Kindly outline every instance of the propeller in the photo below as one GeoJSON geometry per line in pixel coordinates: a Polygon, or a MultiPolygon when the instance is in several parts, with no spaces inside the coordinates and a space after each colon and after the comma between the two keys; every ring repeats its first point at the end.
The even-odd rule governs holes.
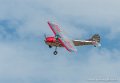
{"type": "Polygon", "coordinates": [[[45,33],[44,36],[45,40],[47,37],[45,33]]]}
{"type": "Polygon", "coordinates": [[[44,40],[45,42],[47,37],[46,34],[44,34],[44,40]]]}

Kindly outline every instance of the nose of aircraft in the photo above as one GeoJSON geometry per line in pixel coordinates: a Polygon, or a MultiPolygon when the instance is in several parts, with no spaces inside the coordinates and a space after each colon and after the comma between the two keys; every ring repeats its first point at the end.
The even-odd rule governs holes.
{"type": "Polygon", "coordinates": [[[54,37],[48,37],[44,40],[47,42],[55,42],[56,41],[54,37]]]}

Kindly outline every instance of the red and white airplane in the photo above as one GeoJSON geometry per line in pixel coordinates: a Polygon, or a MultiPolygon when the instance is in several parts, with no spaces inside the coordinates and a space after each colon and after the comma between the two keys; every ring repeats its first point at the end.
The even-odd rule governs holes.
{"type": "Polygon", "coordinates": [[[44,39],[45,42],[49,47],[50,48],[54,47],[52,46],[56,47],[54,52],[52,53],[55,55],[57,55],[58,51],[57,53],[57,47],[63,47],[70,52],[74,52],[78,50],[74,47],[76,46],[91,45],[96,46],[94,47],[101,46],[100,42],[100,38],[99,34],[97,34],[93,35],[90,39],[84,40],[71,40],[64,35],[63,32],[57,24],[52,23],[48,21],[48,24],[50,28],[53,32],[55,36],[46,37],[45,35],[45,41],[44,39]]]}

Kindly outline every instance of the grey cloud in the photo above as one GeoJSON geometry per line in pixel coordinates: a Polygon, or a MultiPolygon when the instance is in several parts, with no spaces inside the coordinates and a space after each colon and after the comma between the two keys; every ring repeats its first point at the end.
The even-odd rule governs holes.
{"type": "MultiPolygon", "coordinates": [[[[76,1],[68,0],[64,1],[62,0],[58,1],[54,0],[38,0],[32,1],[25,0],[17,1],[15,0],[11,1],[5,0],[7,1],[1,1],[1,9],[0,7],[1,12],[0,17],[1,15],[1,19],[18,19],[22,21],[23,21],[24,25],[20,27],[24,27],[19,29],[21,30],[18,30],[20,35],[23,36],[22,34],[27,34],[31,33],[35,34],[39,34],[40,31],[44,32],[48,32],[49,30],[46,31],[47,24],[45,23],[47,20],[60,21],[57,23],[63,24],[63,28],[67,23],[68,27],[71,26],[72,26],[71,28],[75,31],[73,32],[78,31],[73,29],[75,28],[74,24],[70,24],[69,20],[73,20],[74,21],[78,20],[77,24],[84,24],[89,26],[85,28],[87,28],[96,29],[96,27],[99,28],[110,30],[109,34],[107,36],[109,39],[109,35],[110,35],[112,39],[119,35],[119,13],[119,2],[118,0],[114,1],[105,0],[100,1],[92,0],[93,1],[85,0],[74,0],[76,1]],[[72,19],[75,18],[77,19],[72,19]]],[[[80,33],[84,34],[83,35],[87,32],[83,29],[79,29],[83,31],[78,32],[80,33]],[[86,32],[84,33],[81,32],[86,32]]],[[[85,27],[77,27],[79,28],[83,28],[85,27]]],[[[67,28],[68,32],[70,31],[67,28]]],[[[78,34],[76,35],[80,35],[82,34],[78,34]]]]}
{"type": "MultiPolygon", "coordinates": [[[[57,56],[50,55],[50,50],[47,50],[45,46],[43,45],[42,44],[40,48],[35,42],[28,43],[26,42],[16,43],[11,44],[7,43],[1,43],[0,46],[1,44],[0,51],[1,49],[0,58],[0,81],[2,82],[9,83],[4,80],[9,80],[9,82],[14,83],[18,81],[19,82],[29,83],[27,82],[33,83],[33,81],[37,81],[41,82],[41,81],[45,82],[46,79],[46,83],[50,82],[52,83],[61,82],[66,83],[71,83],[75,82],[78,83],[80,82],[89,83],[89,79],[97,79],[101,78],[106,79],[108,78],[115,79],[113,78],[118,79],[119,77],[119,63],[120,63],[118,58],[118,60],[114,62],[111,62],[112,58],[111,56],[113,55],[116,57],[117,55],[119,59],[119,52],[118,50],[113,50],[111,53],[110,51],[106,49],[98,50],[92,49],[87,52],[89,53],[83,56],[88,56],[89,54],[88,63],[76,60],[80,54],[76,55],[72,54],[73,55],[66,54],[68,53],[63,53],[63,55],[57,56]],[[44,51],[45,48],[47,52],[44,51]]],[[[115,83],[119,83],[119,81],[115,83]]],[[[96,83],[98,82],[93,82],[96,83]]]]}

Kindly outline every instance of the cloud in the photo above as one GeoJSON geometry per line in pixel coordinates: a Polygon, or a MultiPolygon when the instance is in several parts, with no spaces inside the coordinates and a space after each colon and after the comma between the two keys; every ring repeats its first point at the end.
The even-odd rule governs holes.
{"type": "Polygon", "coordinates": [[[93,30],[100,29],[98,30],[103,29],[100,31],[105,30],[110,30],[109,34],[108,35],[112,34],[112,38],[114,39],[115,38],[119,35],[119,17],[120,19],[119,13],[120,15],[119,8],[119,4],[120,2],[118,0],[114,1],[104,0],[100,1],[92,0],[93,1],[85,0],[73,0],[75,1],[70,0],[62,1],[64,0],[58,1],[56,1],[52,0],[50,4],[48,3],[47,5],[49,4],[49,6],[52,10],[56,14],[62,19],[64,19],[65,22],[68,22],[72,20],[71,24],[71,26],[73,22],[74,23],[78,25],[80,25],[76,27],[78,27],[81,25],[83,25],[83,26],[79,28],[84,28],[86,25],[87,27],[85,28],[89,29],[92,29],[93,27],[93,30]],[[65,18],[61,18],[63,17],[61,16],[65,16],[65,18]],[[118,32],[115,31],[117,30],[118,32]]]}
{"type": "MultiPolygon", "coordinates": [[[[30,82],[30,83],[37,82],[42,82],[46,83],[50,82],[54,83],[57,82],[70,83],[74,82],[78,83],[81,82],[88,83],[89,81],[89,79],[106,79],[110,78],[113,79],[118,80],[116,83],[119,83],[119,67],[120,62],[119,59],[120,59],[119,52],[118,50],[113,50],[110,52],[109,50],[105,49],[98,50],[94,49],[92,49],[88,50],[88,53],[83,56],[86,56],[86,60],[88,56],[88,58],[87,62],[78,60],[75,59],[78,58],[83,58],[78,56],[80,56],[80,54],[76,55],[73,54],[71,55],[66,52],[59,56],[53,56],[49,50],[43,45],[42,44],[40,48],[35,42],[22,42],[20,43],[1,43],[0,46],[1,53],[0,54],[0,69],[1,67],[0,74],[0,81],[6,83],[8,83],[7,81],[8,79],[9,83],[10,83],[21,82],[27,83],[30,82]],[[45,53],[44,49],[46,49],[47,53],[45,53]]],[[[97,83],[96,81],[93,83],[97,83]]]]}
{"type": "MultiPolygon", "coordinates": [[[[63,0],[59,1],[54,0],[48,1],[50,0],[43,0],[45,1],[39,0],[30,1],[24,0],[18,1],[14,0],[10,1],[6,0],[6,1],[1,0],[1,6],[0,10],[1,10],[0,18],[4,20],[5,19],[16,19],[22,21],[23,23],[20,29],[19,30],[20,35],[23,36],[22,34],[30,34],[28,33],[38,34],[41,32],[39,31],[48,32],[46,28],[48,27],[45,22],[48,20],[57,21],[61,25],[65,26],[69,28],[70,25],[73,30],[75,30],[72,32],[78,31],[73,29],[75,28],[79,28],[80,29],[79,32],[80,34],[78,35],[84,35],[90,32],[85,31],[84,28],[86,28],[86,30],[90,29],[94,30],[99,29],[102,33],[102,31],[107,29],[110,32],[105,36],[109,38],[110,38],[111,35],[113,40],[115,37],[116,39],[119,34],[119,13],[119,2],[118,0],[114,1],[103,0],[101,1],[91,0],[93,1],[85,0],[74,0],[76,1],[68,0],[63,0]],[[72,6],[73,5],[75,6],[72,6]],[[76,26],[77,25],[79,26],[76,26]]],[[[68,31],[69,33],[69,29],[67,29],[68,31]]]]}
{"type": "MultiPolygon", "coordinates": [[[[102,1],[96,2],[95,0],[91,1],[85,0],[87,1],[81,1],[83,0],[79,1],[78,0],[72,1],[67,1],[69,0],[63,1],[55,1],[53,0],[47,3],[45,2],[47,1],[43,2],[47,4],[45,4],[42,6],[49,10],[49,12],[48,13],[53,15],[52,19],[53,18],[55,19],[56,15],[58,20],[59,19],[61,21],[60,24],[68,25],[70,25],[66,27],[68,27],[72,26],[73,31],[75,27],[81,28],[86,28],[86,30],[94,28],[93,29],[93,30],[97,28],[100,28],[99,31],[102,27],[102,30],[107,29],[109,31],[110,29],[109,35],[108,33],[107,37],[112,35],[111,39],[112,38],[116,38],[117,35],[118,37],[119,29],[119,14],[120,12],[118,10],[119,4],[115,4],[118,2],[107,1],[102,1]],[[74,6],[70,6],[73,5],[73,3],[77,4],[74,6]],[[75,26],[73,23],[77,24],[78,26],[75,26]],[[70,3],[68,4],[67,5],[66,7],[66,2],[67,3],[70,3]],[[79,26],[81,25],[83,25],[84,26],[79,26]],[[110,2],[108,3],[106,2],[110,2]],[[111,5],[112,3],[112,7],[111,5]],[[62,8],[61,6],[62,4],[62,8]],[[116,31],[117,29],[117,33],[116,31]],[[107,7],[106,5],[107,4],[107,7]]],[[[87,32],[83,31],[85,30],[81,29],[80,28],[79,33],[81,33],[83,35],[87,32]],[[86,32],[84,34],[81,32],[86,32]]],[[[77,31],[76,29],[74,32],[77,31]]]]}

